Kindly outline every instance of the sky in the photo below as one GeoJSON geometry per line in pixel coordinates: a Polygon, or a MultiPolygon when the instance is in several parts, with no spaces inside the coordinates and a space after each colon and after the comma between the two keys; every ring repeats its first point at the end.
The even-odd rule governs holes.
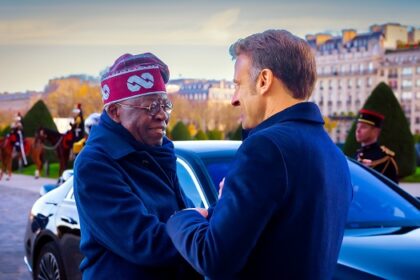
{"type": "Polygon", "coordinates": [[[97,77],[121,55],[125,53],[136,54],[146,52],[153,52],[169,66],[172,79],[185,78],[224,79],[231,80],[233,76],[233,62],[228,52],[229,46],[240,38],[269,29],[285,29],[303,38],[306,34],[325,33],[339,35],[342,29],[354,28],[360,33],[367,32],[370,25],[394,22],[420,28],[420,1],[404,0],[356,0],[348,1],[336,0],[312,1],[304,0],[296,1],[268,0],[215,0],[211,1],[197,0],[160,0],[138,1],[122,0],[118,1],[104,0],[99,1],[77,0],[72,1],[52,0],[0,0],[0,92],[21,92],[29,90],[42,91],[50,79],[72,75],[86,74],[97,77]]]}

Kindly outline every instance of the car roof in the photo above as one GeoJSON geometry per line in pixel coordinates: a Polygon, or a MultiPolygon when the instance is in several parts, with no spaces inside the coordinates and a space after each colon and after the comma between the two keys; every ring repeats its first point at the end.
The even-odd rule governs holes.
{"type": "Polygon", "coordinates": [[[174,141],[174,145],[177,153],[193,153],[201,155],[199,156],[212,155],[222,155],[226,154],[235,153],[237,149],[238,149],[242,142],[241,141],[221,140],[204,140],[196,141],[174,141]]]}

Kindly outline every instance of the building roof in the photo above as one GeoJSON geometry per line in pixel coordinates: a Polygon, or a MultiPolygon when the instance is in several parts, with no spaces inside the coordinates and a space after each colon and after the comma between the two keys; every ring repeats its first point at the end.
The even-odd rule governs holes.
{"type": "Polygon", "coordinates": [[[350,49],[356,47],[367,47],[371,39],[379,39],[384,34],[381,32],[369,32],[365,33],[356,35],[353,39],[344,44],[343,45],[343,40],[342,36],[337,36],[327,40],[322,44],[316,46],[316,39],[311,39],[307,41],[310,46],[315,49],[319,51],[326,51],[339,50],[342,48],[350,49]]]}

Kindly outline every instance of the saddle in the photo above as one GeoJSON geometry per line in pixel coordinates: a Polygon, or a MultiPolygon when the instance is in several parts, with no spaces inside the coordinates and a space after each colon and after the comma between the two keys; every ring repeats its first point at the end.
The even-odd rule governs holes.
{"type": "Polygon", "coordinates": [[[63,146],[65,149],[69,149],[72,148],[74,136],[73,138],[73,132],[70,130],[66,132],[63,137],[62,144],[63,142],[63,146]]]}

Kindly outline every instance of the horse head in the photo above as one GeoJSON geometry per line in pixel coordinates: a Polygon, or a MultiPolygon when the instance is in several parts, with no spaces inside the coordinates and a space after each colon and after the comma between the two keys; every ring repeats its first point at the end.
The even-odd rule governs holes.
{"type": "Polygon", "coordinates": [[[35,135],[35,140],[40,142],[44,143],[44,142],[47,138],[47,136],[45,132],[45,129],[42,127],[40,127],[36,130],[35,135]]]}
{"type": "Polygon", "coordinates": [[[10,145],[9,146],[13,147],[14,145],[18,140],[17,132],[15,131],[11,131],[6,137],[4,142],[4,146],[10,145]]]}
{"type": "Polygon", "coordinates": [[[39,127],[37,131],[36,136],[44,142],[45,140],[49,142],[50,144],[54,145],[58,142],[62,140],[60,140],[63,136],[63,135],[57,131],[47,128],[43,127],[39,127]]]}

